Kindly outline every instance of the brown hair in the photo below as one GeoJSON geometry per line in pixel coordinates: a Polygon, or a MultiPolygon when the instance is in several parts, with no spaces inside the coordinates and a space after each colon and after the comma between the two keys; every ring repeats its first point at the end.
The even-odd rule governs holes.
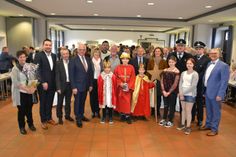
{"type": "Polygon", "coordinates": [[[161,52],[161,55],[159,56],[163,57],[163,48],[159,47],[156,47],[153,51],[152,57],[155,57],[155,52],[158,48],[161,52]]]}
{"type": "Polygon", "coordinates": [[[189,60],[190,61],[195,65],[196,61],[192,58],[187,59],[187,60],[186,64],[189,60]]]}

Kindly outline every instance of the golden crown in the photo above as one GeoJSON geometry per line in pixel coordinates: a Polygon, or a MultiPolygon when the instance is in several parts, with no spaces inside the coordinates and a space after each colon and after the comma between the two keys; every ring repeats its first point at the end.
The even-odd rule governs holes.
{"type": "Polygon", "coordinates": [[[104,61],[103,63],[103,67],[106,68],[111,68],[111,62],[109,61],[104,61]]]}
{"type": "Polygon", "coordinates": [[[126,53],[127,52],[123,52],[120,57],[121,59],[126,58],[130,59],[130,54],[126,53]]]}

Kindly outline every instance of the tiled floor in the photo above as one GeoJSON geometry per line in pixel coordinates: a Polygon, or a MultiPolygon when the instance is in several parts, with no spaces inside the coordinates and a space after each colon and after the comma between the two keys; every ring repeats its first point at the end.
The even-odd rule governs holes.
{"type": "MultiPolygon", "coordinates": [[[[99,123],[99,119],[93,119],[89,122],[84,124],[82,129],[76,127],[74,123],[64,121],[64,125],[50,126],[49,130],[42,130],[40,126],[39,115],[39,105],[35,105],[33,109],[35,125],[37,128],[37,132],[32,132],[27,128],[28,133],[25,137],[19,133],[16,120],[16,108],[12,107],[10,99],[6,101],[0,101],[0,157],[171,157],[169,156],[178,157],[236,157],[236,109],[226,105],[223,106],[222,114],[222,118],[219,135],[214,137],[207,137],[205,132],[198,131],[197,127],[193,123],[193,130],[192,134],[188,136],[176,129],[176,125],[171,128],[164,128],[156,124],[153,118],[146,122],[142,121],[138,121],[130,125],[115,120],[113,125],[99,123]]],[[[88,101],[86,104],[86,116],[90,118],[90,109],[88,101]]],[[[55,119],[55,107],[53,110],[53,118],[55,119]]],[[[179,119],[177,112],[176,114],[176,119],[179,119]]]]}

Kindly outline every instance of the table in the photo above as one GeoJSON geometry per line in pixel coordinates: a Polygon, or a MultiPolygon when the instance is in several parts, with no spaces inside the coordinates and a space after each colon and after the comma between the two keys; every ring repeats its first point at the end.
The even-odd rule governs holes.
{"type": "Polygon", "coordinates": [[[0,99],[5,99],[5,94],[8,98],[8,94],[9,95],[7,86],[8,84],[8,79],[10,79],[11,75],[11,73],[9,72],[1,74],[0,75],[0,90],[1,94],[0,99]],[[6,90],[5,92],[4,85],[6,85],[6,90]]]}

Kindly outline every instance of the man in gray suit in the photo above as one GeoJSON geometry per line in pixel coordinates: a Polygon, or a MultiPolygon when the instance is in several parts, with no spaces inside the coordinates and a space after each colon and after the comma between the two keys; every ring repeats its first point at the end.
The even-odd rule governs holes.
{"type": "Polygon", "coordinates": [[[56,70],[56,88],[58,95],[57,111],[58,123],[62,125],[63,123],[62,117],[63,115],[62,109],[63,107],[63,101],[65,97],[65,119],[69,121],[74,121],[71,117],[70,115],[71,111],[71,101],[72,91],[70,82],[69,77],[69,63],[70,65],[69,54],[70,56],[68,49],[64,48],[61,48],[60,54],[61,53],[62,60],[57,61],[56,70]]]}

